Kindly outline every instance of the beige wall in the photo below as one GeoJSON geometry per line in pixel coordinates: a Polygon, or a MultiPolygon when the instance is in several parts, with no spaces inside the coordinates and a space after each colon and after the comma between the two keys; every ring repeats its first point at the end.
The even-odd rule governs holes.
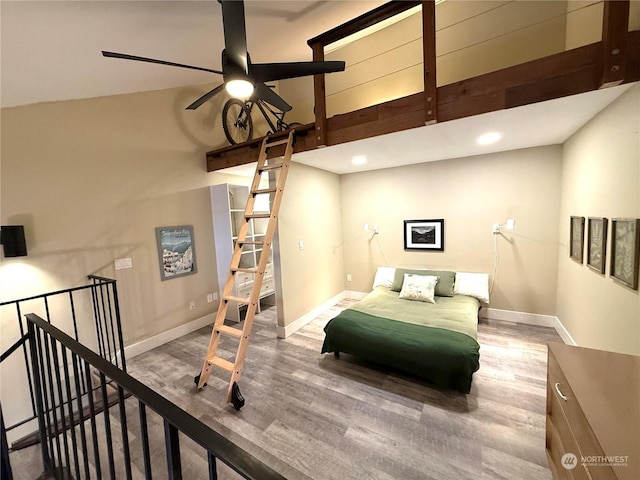
{"type": "Polygon", "coordinates": [[[640,294],[610,279],[609,263],[611,256],[609,235],[606,272],[603,276],[570,259],[568,252],[569,216],[620,218],[640,218],[640,85],[637,84],[593,119],[566,142],[563,149],[562,192],[560,215],[560,245],[559,249],[557,315],[575,341],[582,346],[635,354],[640,354],[640,294]]]}
{"type": "Polygon", "coordinates": [[[207,173],[204,152],[222,143],[218,101],[207,103],[196,112],[184,110],[184,106],[203,92],[204,87],[151,92],[74,101],[38,104],[2,110],[2,224],[25,224],[29,256],[17,259],[3,259],[0,268],[0,301],[86,284],[86,274],[96,274],[118,279],[125,343],[129,344],[211,313],[216,305],[206,303],[206,293],[217,291],[208,185],[234,179],[224,175],[207,173]],[[155,234],[155,226],[194,225],[198,274],[166,281],[160,280],[155,234]],[[132,257],[133,269],[114,271],[114,259],[132,257]],[[189,300],[196,300],[196,310],[188,310],[189,300]]]}
{"type": "Polygon", "coordinates": [[[491,307],[522,312],[553,315],[555,311],[556,274],[560,188],[561,147],[551,146],[346,175],[341,177],[345,263],[345,273],[352,274],[352,282],[346,285],[348,290],[369,291],[378,265],[429,267],[453,270],[493,273],[495,239],[498,245],[499,263],[491,307]],[[404,251],[403,220],[408,219],[426,219],[442,217],[445,221],[445,252],[404,251]],[[517,228],[495,238],[491,231],[493,223],[504,223],[507,218],[515,218],[517,228]],[[380,226],[380,234],[372,239],[363,229],[363,223],[380,226]]]}
{"type": "Polygon", "coordinates": [[[340,177],[335,174],[293,162],[287,180],[287,184],[280,212],[278,228],[279,246],[275,252],[275,261],[280,263],[280,271],[281,287],[278,292],[279,299],[278,322],[280,328],[288,325],[344,290],[344,278],[341,215],[340,177]],[[299,249],[299,241],[303,241],[303,250],[299,249]]]}

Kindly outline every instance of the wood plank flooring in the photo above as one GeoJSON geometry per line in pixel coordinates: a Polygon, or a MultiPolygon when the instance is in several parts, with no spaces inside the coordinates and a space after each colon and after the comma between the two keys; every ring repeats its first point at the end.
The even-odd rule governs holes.
{"type": "MultiPolygon", "coordinates": [[[[287,339],[275,339],[275,308],[270,308],[257,315],[240,385],[247,404],[239,411],[224,403],[228,379],[224,372],[214,372],[207,387],[200,391],[195,388],[193,377],[198,374],[211,331],[206,327],[134,358],[128,359],[129,373],[229,438],[290,479],[462,480],[467,479],[549,480],[551,475],[544,452],[547,341],[562,342],[554,329],[482,319],[479,326],[480,370],[475,373],[471,393],[467,395],[439,389],[405,374],[343,354],[337,360],[332,354],[319,354],[324,335],[323,327],[334,315],[355,302],[344,300],[287,339]]],[[[222,339],[219,355],[232,359],[237,341],[227,336],[222,339]]],[[[21,476],[14,461],[15,451],[11,458],[16,480],[34,476],[21,476]]],[[[220,478],[239,478],[226,469],[222,469],[220,478]]],[[[195,452],[183,466],[197,463],[195,452]]],[[[201,478],[194,470],[190,478],[201,478]]]]}

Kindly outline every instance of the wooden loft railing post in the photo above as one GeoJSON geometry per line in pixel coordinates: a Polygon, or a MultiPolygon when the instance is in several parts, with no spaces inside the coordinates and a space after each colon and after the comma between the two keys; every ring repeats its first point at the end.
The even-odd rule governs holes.
{"type": "Polygon", "coordinates": [[[629,10],[630,4],[629,0],[604,0],[604,6],[602,36],[602,75],[600,88],[604,88],[618,85],[624,82],[627,52],[627,36],[629,17],[629,10]]]}
{"type": "MultiPolygon", "coordinates": [[[[325,81],[325,74],[314,75],[314,98],[315,130],[316,146],[327,146],[327,123],[326,104],[325,81]]],[[[324,61],[324,44],[317,42],[311,45],[313,53],[313,61],[324,61]]]]}
{"type": "Polygon", "coordinates": [[[424,0],[422,3],[423,45],[424,85],[424,94],[425,104],[424,108],[426,125],[437,123],[438,119],[437,114],[437,93],[436,70],[436,42],[435,7],[435,0],[424,0]]]}

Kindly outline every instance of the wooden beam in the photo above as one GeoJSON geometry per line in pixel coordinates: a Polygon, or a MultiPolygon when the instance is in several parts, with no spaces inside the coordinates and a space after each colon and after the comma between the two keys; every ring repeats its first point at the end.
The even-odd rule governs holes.
{"type": "Polygon", "coordinates": [[[409,129],[424,126],[424,95],[423,92],[369,107],[353,112],[332,117],[328,121],[328,145],[334,145],[409,129]]]}
{"type": "Polygon", "coordinates": [[[406,1],[392,1],[362,15],[309,40],[307,45],[312,46],[317,43],[325,46],[330,44],[394,16],[420,4],[420,0],[410,0],[406,1]]]}
{"type": "MultiPolygon", "coordinates": [[[[500,107],[499,98],[506,90],[529,84],[534,85],[541,81],[566,73],[584,70],[599,64],[600,58],[600,44],[596,43],[550,56],[450,84],[438,88],[439,122],[453,119],[448,115],[443,115],[442,108],[448,110],[452,103],[458,111],[462,105],[464,111],[464,104],[478,105],[478,97],[489,96],[488,102],[498,108],[507,108],[506,104],[500,107]]],[[[482,113],[472,108],[466,116],[482,113]]],[[[460,118],[457,114],[454,118],[460,118]]]]}
{"type": "Polygon", "coordinates": [[[624,81],[625,75],[627,44],[627,35],[629,20],[629,8],[630,4],[629,0],[604,0],[604,7],[602,33],[602,77],[600,82],[601,88],[619,85],[624,81]]]}
{"type": "MultiPolygon", "coordinates": [[[[314,75],[314,104],[315,126],[315,139],[318,146],[322,146],[327,145],[327,127],[325,74],[314,75]]],[[[312,44],[313,56],[313,61],[324,61],[324,47],[320,42],[312,44]]]]}
{"type": "MultiPolygon", "coordinates": [[[[207,171],[210,172],[247,164],[257,162],[261,146],[264,136],[245,143],[223,147],[206,153],[207,171]]],[[[316,144],[313,136],[314,128],[314,124],[310,123],[296,128],[296,139],[294,145],[294,153],[311,150],[316,148],[316,144]]],[[[270,137],[273,139],[286,138],[289,132],[288,131],[277,132],[270,137]]],[[[273,158],[282,154],[276,147],[268,151],[268,158],[273,158]]]]}
{"type": "MultiPolygon", "coordinates": [[[[602,42],[583,47],[437,88],[437,121],[442,122],[553,99],[599,89],[601,78],[602,42]]],[[[327,145],[334,145],[417,127],[424,125],[425,92],[421,92],[409,96],[333,117],[327,120],[327,145]]],[[[226,147],[207,153],[208,172],[257,161],[261,138],[244,144],[226,147]]],[[[640,81],[640,30],[627,33],[627,62],[624,83],[640,81]]],[[[315,124],[309,124],[300,128],[301,133],[294,147],[294,153],[316,148],[315,124]]],[[[277,132],[284,136],[287,132],[277,132]]]]}
{"type": "Polygon", "coordinates": [[[436,70],[436,35],[435,12],[435,0],[426,0],[422,2],[423,45],[424,85],[424,97],[425,103],[424,107],[425,115],[425,124],[432,124],[438,122],[437,111],[437,93],[436,70]]]}

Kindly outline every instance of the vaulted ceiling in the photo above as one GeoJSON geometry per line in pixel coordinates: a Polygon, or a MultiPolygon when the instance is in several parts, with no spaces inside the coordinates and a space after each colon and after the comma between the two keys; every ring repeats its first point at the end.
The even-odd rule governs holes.
{"type": "MultiPolygon", "coordinates": [[[[217,82],[221,79],[217,75],[170,67],[102,58],[100,50],[109,50],[217,69],[221,66],[220,54],[223,47],[223,34],[220,4],[216,0],[130,1],[97,1],[83,0],[61,1],[2,0],[0,4],[1,66],[1,107],[8,107],[40,102],[84,98],[217,82]]],[[[245,2],[249,51],[253,60],[262,62],[311,60],[311,51],[306,42],[310,38],[383,4],[386,0],[312,0],[278,1],[250,0],[245,2]]]]}

